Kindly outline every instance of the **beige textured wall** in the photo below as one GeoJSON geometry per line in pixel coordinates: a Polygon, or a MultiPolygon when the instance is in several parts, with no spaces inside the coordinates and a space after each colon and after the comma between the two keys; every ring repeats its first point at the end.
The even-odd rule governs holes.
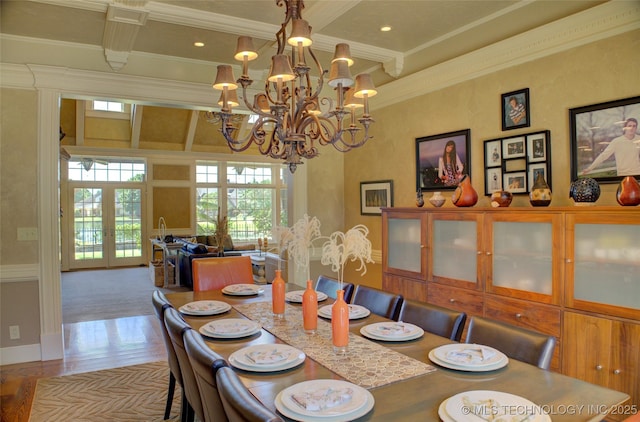
{"type": "Polygon", "coordinates": [[[40,328],[39,317],[34,317],[39,314],[39,288],[37,279],[32,281],[26,281],[10,283],[0,283],[0,319],[2,322],[2,328],[0,331],[0,348],[11,347],[28,344],[36,344],[40,342],[40,328]],[[8,327],[16,325],[20,327],[20,339],[15,340],[11,340],[8,327]]]}
{"type": "Polygon", "coordinates": [[[38,262],[38,241],[17,241],[17,228],[38,227],[37,200],[37,122],[36,118],[37,108],[37,95],[35,91],[11,89],[0,89],[1,104],[0,147],[0,264],[5,265],[32,264],[38,262]]]}
{"type": "MultiPolygon", "coordinates": [[[[375,138],[362,148],[345,155],[345,207],[345,226],[350,227],[358,223],[366,224],[371,230],[370,238],[374,249],[381,249],[381,218],[360,216],[358,194],[360,181],[394,179],[395,207],[415,207],[415,138],[471,128],[471,179],[480,196],[477,206],[489,206],[489,199],[484,196],[483,153],[483,141],[546,129],[551,131],[552,188],[553,196],[551,206],[570,206],[574,203],[568,196],[570,182],[569,109],[582,106],[640,95],[640,31],[634,31],[543,58],[469,81],[383,109],[372,111],[376,122],[373,129],[375,138]],[[530,91],[531,127],[502,132],[500,118],[500,94],[528,87],[530,91]]],[[[615,192],[617,185],[601,185],[602,194],[596,205],[616,205],[615,192]]],[[[371,265],[367,275],[359,281],[374,286],[381,285],[379,266],[371,265]]],[[[516,194],[511,207],[529,207],[528,196],[516,194]]],[[[352,271],[346,279],[358,280],[352,271]]],[[[444,192],[445,197],[450,198],[452,192],[444,192]]],[[[445,206],[452,206],[449,199],[445,206]]]]}

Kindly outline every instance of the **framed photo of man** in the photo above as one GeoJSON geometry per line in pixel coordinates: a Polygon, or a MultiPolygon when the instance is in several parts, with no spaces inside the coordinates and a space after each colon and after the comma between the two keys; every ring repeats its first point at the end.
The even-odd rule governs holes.
{"type": "Polygon", "coordinates": [[[616,183],[626,176],[640,176],[640,133],[638,129],[638,120],[640,120],[640,96],[569,109],[571,137],[570,143],[571,151],[571,177],[573,181],[579,178],[588,177],[603,183],[616,183]]]}
{"type": "Polygon", "coordinates": [[[506,93],[501,95],[502,113],[502,129],[503,131],[526,127],[530,127],[530,115],[529,92],[529,88],[519,90],[506,93]]]}

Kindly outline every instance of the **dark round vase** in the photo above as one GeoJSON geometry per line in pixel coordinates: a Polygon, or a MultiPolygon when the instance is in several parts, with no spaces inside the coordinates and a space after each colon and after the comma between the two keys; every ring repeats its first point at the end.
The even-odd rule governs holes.
{"type": "Polygon", "coordinates": [[[551,190],[541,173],[537,175],[537,176],[529,196],[530,196],[530,202],[532,206],[548,206],[551,202],[551,190]]]}
{"type": "Polygon", "coordinates": [[[623,179],[618,187],[616,194],[616,199],[619,204],[625,206],[635,206],[640,204],[640,185],[635,178],[631,176],[628,176],[623,179]]]}
{"type": "Polygon", "coordinates": [[[569,195],[577,205],[593,205],[598,199],[600,195],[600,188],[598,183],[594,179],[588,178],[580,178],[571,183],[569,195]]]}

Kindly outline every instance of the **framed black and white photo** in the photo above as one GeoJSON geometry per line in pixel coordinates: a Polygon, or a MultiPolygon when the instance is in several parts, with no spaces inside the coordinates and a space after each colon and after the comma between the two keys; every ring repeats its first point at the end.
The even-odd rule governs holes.
{"type": "Polygon", "coordinates": [[[503,173],[503,190],[508,191],[514,194],[517,193],[527,193],[527,181],[526,172],[522,171],[522,172],[503,173]]]}
{"type": "Polygon", "coordinates": [[[530,125],[530,119],[529,88],[519,90],[506,93],[501,95],[502,115],[502,129],[503,131],[531,126],[530,125]]]}
{"type": "Polygon", "coordinates": [[[361,206],[361,215],[381,215],[381,207],[393,207],[393,180],[382,180],[379,181],[360,182],[361,194],[360,202],[361,206]]]}
{"type": "Polygon", "coordinates": [[[423,137],[416,139],[416,190],[430,191],[455,190],[465,173],[470,176],[470,129],[423,137]]]}
{"type": "Polygon", "coordinates": [[[546,161],[548,145],[547,146],[546,132],[540,132],[526,136],[527,144],[528,162],[541,162],[546,161]]]}
{"type": "Polygon", "coordinates": [[[502,143],[503,149],[503,159],[512,159],[514,158],[525,157],[525,136],[521,136],[517,137],[503,139],[502,143]]]}
{"type": "Polygon", "coordinates": [[[551,143],[550,131],[546,130],[512,137],[484,141],[485,167],[485,195],[489,196],[497,190],[507,190],[515,194],[520,193],[530,193],[536,177],[540,172],[549,186],[551,186],[551,143]],[[498,156],[495,151],[499,151],[498,156]]]}
{"type": "Polygon", "coordinates": [[[570,121],[571,175],[571,180],[586,177],[592,178],[601,183],[616,183],[620,181],[626,176],[640,176],[640,159],[637,148],[640,143],[640,135],[638,131],[638,120],[640,120],[640,96],[570,109],[569,114],[570,121]]]}

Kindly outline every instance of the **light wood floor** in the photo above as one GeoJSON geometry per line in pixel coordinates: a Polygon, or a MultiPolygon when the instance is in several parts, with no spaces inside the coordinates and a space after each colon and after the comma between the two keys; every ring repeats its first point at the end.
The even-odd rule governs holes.
{"type": "Polygon", "coordinates": [[[165,360],[167,359],[165,346],[157,317],[151,315],[66,324],[64,326],[64,358],[60,360],[42,361],[0,366],[1,396],[1,409],[0,413],[2,422],[28,422],[30,410],[38,378],[66,375],[165,360]]]}

